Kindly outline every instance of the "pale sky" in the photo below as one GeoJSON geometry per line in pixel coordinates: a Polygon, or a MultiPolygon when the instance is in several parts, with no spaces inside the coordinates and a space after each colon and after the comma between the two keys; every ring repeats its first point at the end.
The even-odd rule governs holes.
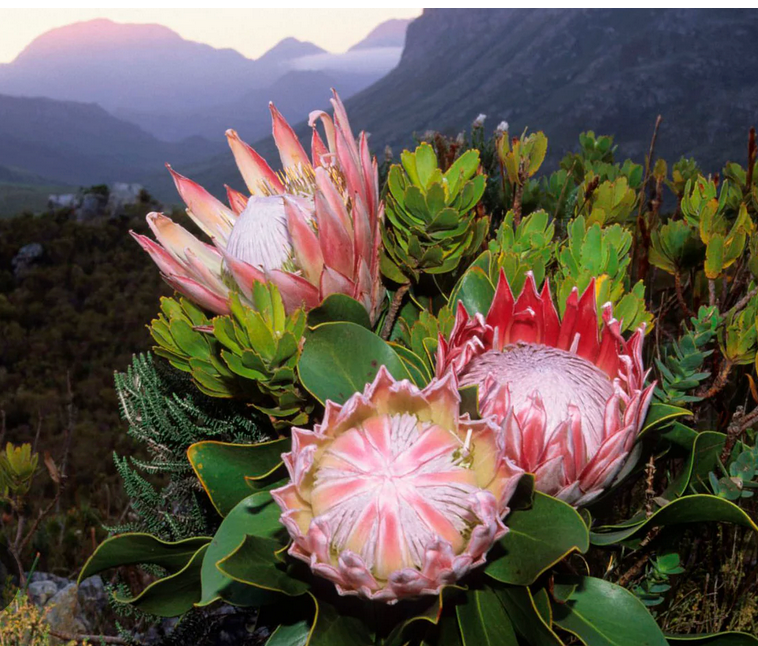
{"type": "Polygon", "coordinates": [[[393,9],[121,9],[0,9],[0,63],[10,62],[36,37],[51,29],[73,23],[98,18],[106,18],[125,23],[158,23],[168,27],[187,39],[206,43],[218,48],[230,47],[251,58],[256,58],[287,36],[309,41],[331,52],[342,52],[361,40],[378,24],[391,18],[413,18],[421,14],[421,9],[393,9]]]}

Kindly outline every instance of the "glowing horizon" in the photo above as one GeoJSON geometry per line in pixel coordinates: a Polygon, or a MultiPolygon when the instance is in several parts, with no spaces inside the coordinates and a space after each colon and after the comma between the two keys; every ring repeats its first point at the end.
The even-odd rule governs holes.
{"type": "Polygon", "coordinates": [[[36,38],[47,31],[75,23],[101,18],[106,18],[120,23],[143,24],[159,24],[173,30],[185,39],[208,44],[217,48],[232,48],[249,58],[258,58],[284,38],[291,37],[311,42],[327,51],[336,53],[345,51],[363,39],[379,24],[392,18],[414,18],[421,14],[421,9],[189,9],[185,10],[165,9],[0,9],[0,63],[11,62],[36,38]]]}

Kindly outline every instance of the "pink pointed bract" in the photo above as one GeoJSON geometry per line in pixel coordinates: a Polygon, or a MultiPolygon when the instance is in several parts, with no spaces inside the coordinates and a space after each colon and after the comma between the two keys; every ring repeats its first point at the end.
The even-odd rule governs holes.
{"type": "Polygon", "coordinates": [[[293,541],[288,553],[310,564],[315,573],[334,582],[340,593],[393,603],[402,598],[438,593],[443,585],[451,584],[485,561],[488,549],[507,531],[502,519],[508,510],[507,505],[523,471],[507,459],[498,426],[492,420],[474,421],[458,414],[460,402],[454,377],[449,375],[421,390],[407,381],[395,381],[383,366],[372,383],[341,406],[328,401],[323,422],[310,429],[293,428],[291,452],[282,456],[292,482],[271,492],[283,511],[281,518],[293,541]]]}
{"type": "Polygon", "coordinates": [[[588,504],[613,482],[627,459],[641,429],[653,394],[654,384],[645,387],[646,372],[642,360],[644,325],[624,340],[609,303],[602,308],[603,326],[598,326],[594,280],[581,297],[575,288],[568,298],[562,320],[558,316],[546,282],[539,294],[530,272],[519,298],[515,298],[502,271],[494,298],[486,317],[478,313],[472,317],[459,302],[455,324],[449,339],[440,338],[437,354],[437,376],[453,373],[458,377],[461,387],[477,385],[481,416],[491,416],[501,425],[507,456],[517,465],[536,476],[536,488],[576,506],[588,504]]]}
{"type": "Polygon", "coordinates": [[[311,113],[312,154],[309,159],[295,132],[272,104],[273,136],[279,151],[282,170],[277,172],[233,130],[226,131],[227,139],[249,194],[245,195],[227,186],[228,207],[200,186],[168,167],[180,195],[187,206],[187,214],[212,241],[212,245],[204,243],[162,214],[152,213],[147,216],[159,244],[137,234],[132,234],[159,267],[166,281],[175,289],[207,309],[217,313],[227,314],[230,288],[249,298],[254,281],[269,281],[278,285],[286,310],[317,307],[329,294],[343,293],[360,301],[375,321],[384,297],[379,267],[383,205],[379,199],[377,165],[369,154],[365,132],[355,140],[341,102],[335,91],[332,101],[334,117],[319,111],[311,113]],[[325,131],[325,142],[316,130],[319,122],[325,131]]]}

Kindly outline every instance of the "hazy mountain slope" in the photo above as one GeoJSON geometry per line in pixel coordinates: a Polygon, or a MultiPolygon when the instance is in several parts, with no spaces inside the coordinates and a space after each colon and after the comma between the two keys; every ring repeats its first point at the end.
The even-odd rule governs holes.
{"type": "Polygon", "coordinates": [[[372,132],[375,144],[406,144],[410,133],[434,127],[453,133],[468,126],[480,112],[489,115],[488,128],[507,118],[514,133],[526,127],[546,130],[554,156],[573,145],[579,131],[591,129],[615,135],[627,154],[641,154],[648,146],[656,114],[664,115],[658,150],[665,156],[694,155],[705,163],[743,155],[747,128],[755,122],[758,102],[758,48],[754,37],[758,30],[758,11],[702,10],[428,10],[409,26],[405,51],[398,67],[371,87],[347,102],[352,122],[372,132]]]}
{"type": "Polygon", "coordinates": [[[375,28],[361,41],[350,48],[350,51],[380,47],[401,47],[404,45],[407,28],[411,21],[410,19],[391,19],[382,23],[375,28]]]}
{"type": "MultiPolygon", "coordinates": [[[[575,147],[579,132],[590,129],[615,136],[623,155],[642,157],[647,150],[657,114],[665,118],[658,139],[657,151],[670,162],[682,155],[695,156],[701,164],[716,170],[728,159],[741,159],[745,156],[747,128],[755,123],[758,100],[758,51],[753,34],[758,33],[758,11],[679,10],[504,10],[427,10],[408,27],[405,50],[398,66],[374,85],[345,101],[353,128],[370,132],[372,151],[380,156],[386,144],[398,148],[413,145],[413,134],[432,128],[454,134],[468,128],[480,112],[488,115],[487,129],[491,132],[502,118],[510,123],[512,133],[519,133],[526,127],[545,130],[550,140],[549,161],[553,163],[568,149],[575,147]]],[[[225,154],[187,169],[196,179],[217,193],[225,182],[240,186],[232,158],[225,154]]],[[[256,148],[269,159],[278,159],[271,138],[256,142],[256,148]]],[[[309,137],[308,125],[302,122],[295,128],[306,142],[309,137]]]]}
{"type": "Polygon", "coordinates": [[[218,102],[217,96],[237,96],[241,94],[240,83],[250,83],[254,77],[253,62],[232,49],[216,49],[208,45],[186,40],[168,28],[157,25],[119,24],[103,18],[54,29],[38,37],[11,63],[0,66],[0,93],[28,96],[45,96],[56,99],[95,102],[110,110],[131,106],[154,110],[178,109],[189,101],[194,105],[211,105],[218,102]]]}
{"type": "Polygon", "coordinates": [[[52,182],[76,185],[118,181],[133,181],[149,173],[157,172],[166,161],[173,161],[178,164],[194,162],[207,157],[221,149],[221,144],[214,144],[198,138],[175,144],[160,141],[134,125],[115,118],[97,105],[56,101],[49,99],[0,96],[0,166],[40,176],[52,182]]]}
{"type": "Polygon", "coordinates": [[[186,40],[165,26],[145,24],[121,24],[102,19],[74,24],[47,32],[36,39],[11,63],[0,66],[0,93],[15,96],[42,96],[59,100],[98,104],[119,118],[130,121],[160,139],[176,142],[196,134],[212,140],[222,136],[225,129],[236,124],[254,140],[266,135],[268,128],[254,112],[260,102],[258,95],[287,105],[308,100],[312,102],[331,85],[344,86],[346,96],[368,86],[394,67],[401,54],[396,40],[403,25],[389,25],[384,31],[395,36],[381,42],[368,38],[370,49],[334,55],[309,42],[286,37],[257,60],[248,59],[237,52],[186,40]],[[309,71],[314,79],[294,78],[303,70],[309,71]],[[320,77],[317,94],[308,94],[320,77]]]}

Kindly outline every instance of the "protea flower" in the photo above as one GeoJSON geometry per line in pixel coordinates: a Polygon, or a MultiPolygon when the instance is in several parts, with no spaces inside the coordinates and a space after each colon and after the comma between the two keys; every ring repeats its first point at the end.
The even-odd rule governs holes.
{"type": "Polygon", "coordinates": [[[437,355],[437,375],[456,373],[462,386],[478,385],[481,416],[493,416],[502,426],[507,457],[523,469],[535,474],[537,489],[577,506],[590,502],[610,484],[623,466],[643,424],[655,385],[643,387],[647,376],[642,363],[643,324],[627,341],[620,334],[620,323],[613,318],[611,304],[603,306],[603,326],[599,330],[594,280],[580,298],[576,287],[569,296],[562,321],[553,305],[547,280],[539,295],[531,272],[519,297],[515,300],[503,271],[487,318],[477,313],[472,319],[460,303],[449,341],[440,337],[437,355]]]}
{"type": "Polygon", "coordinates": [[[493,421],[472,421],[467,416],[459,417],[459,398],[452,374],[420,390],[408,381],[395,381],[383,366],[372,383],[341,406],[328,401],[323,421],[312,430],[292,428],[292,451],[282,456],[292,481],[271,494],[283,510],[281,518],[293,541],[288,553],[310,564],[314,572],[334,582],[340,593],[393,603],[404,597],[438,593],[442,586],[455,581],[485,561],[487,550],[507,531],[501,519],[508,510],[507,504],[522,472],[506,459],[499,429],[493,421]]]}
{"type": "Polygon", "coordinates": [[[147,220],[159,243],[144,236],[131,233],[159,266],[165,280],[175,289],[215,313],[229,313],[228,294],[233,288],[249,299],[253,281],[276,283],[289,313],[303,305],[308,309],[317,306],[330,293],[344,293],[363,303],[374,319],[384,296],[379,273],[380,224],[383,218],[383,205],[379,199],[377,165],[369,154],[365,132],[355,141],[343,106],[335,91],[333,100],[334,119],[322,111],[311,112],[309,124],[313,127],[312,154],[310,160],[291,127],[271,103],[273,135],[280,154],[283,170],[277,173],[231,129],[226,134],[239,169],[251,195],[247,196],[227,187],[229,208],[193,181],[169,169],[190,217],[211,239],[212,245],[202,242],[162,213],[148,213],[147,220]],[[315,127],[321,120],[326,136],[326,145],[315,127]]]}

